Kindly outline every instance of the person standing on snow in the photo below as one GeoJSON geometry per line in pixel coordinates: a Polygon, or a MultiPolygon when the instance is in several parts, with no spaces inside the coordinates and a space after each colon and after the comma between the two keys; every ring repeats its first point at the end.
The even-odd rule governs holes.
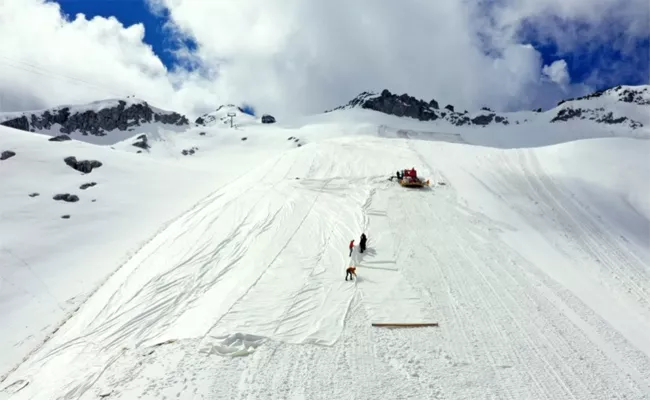
{"type": "Polygon", "coordinates": [[[364,232],[361,234],[360,243],[360,253],[362,253],[365,251],[366,247],[367,238],[364,232]]]}
{"type": "Polygon", "coordinates": [[[353,276],[356,277],[356,271],[355,273],[356,267],[352,266],[351,266],[346,269],[346,275],[345,279],[347,282],[348,278],[349,275],[351,281],[352,279],[353,281],[353,276]]]}
{"type": "Polygon", "coordinates": [[[354,240],[352,240],[349,245],[350,254],[348,255],[351,257],[353,251],[354,245],[354,240]]]}

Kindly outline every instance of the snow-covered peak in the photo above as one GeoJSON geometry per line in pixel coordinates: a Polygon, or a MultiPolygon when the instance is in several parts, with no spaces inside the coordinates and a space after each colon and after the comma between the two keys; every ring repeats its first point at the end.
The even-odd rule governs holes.
{"type": "Polygon", "coordinates": [[[120,141],[129,136],[162,128],[175,130],[188,128],[189,122],[184,115],[150,106],[146,101],[131,97],[126,98],[108,99],[85,104],[65,105],[47,109],[22,112],[0,113],[0,124],[17,129],[45,134],[53,136],[64,134],[79,140],[97,144],[111,144],[120,141]]]}
{"type": "Polygon", "coordinates": [[[524,124],[536,122],[547,123],[565,122],[571,120],[580,119],[602,124],[612,125],[635,129],[650,125],[650,85],[639,86],[618,86],[575,99],[571,99],[560,102],[556,108],[544,112],[540,109],[530,112],[506,112],[498,113],[485,107],[476,112],[460,111],[450,104],[441,109],[436,99],[425,101],[406,94],[396,95],[385,89],[381,93],[371,92],[363,92],[346,104],[325,112],[355,109],[366,109],[400,117],[407,117],[421,121],[448,124],[455,126],[484,127],[489,125],[504,126],[514,124],[524,124]]]}
{"type": "Polygon", "coordinates": [[[232,104],[220,105],[216,110],[205,114],[195,120],[195,124],[198,126],[212,126],[221,124],[230,126],[232,116],[233,127],[251,123],[256,121],[255,117],[247,113],[241,108],[232,104]]]}
{"type": "Polygon", "coordinates": [[[356,108],[360,108],[373,110],[400,117],[408,117],[424,121],[445,121],[455,126],[474,125],[484,126],[493,123],[508,125],[509,123],[508,119],[488,110],[483,110],[472,118],[466,110],[461,112],[457,111],[453,105],[447,105],[441,110],[438,102],[434,99],[427,102],[409,95],[405,93],[400,95],[394,94],[385,88],[381,93],[371,92],[364,92],[357,96],[345,105],[326,112],[356,108]]]}
{"type": "Polygon", "coordinates": [[[575,102],[598,99],[611,102],[615,101],[640,105],[650,105],[650,85],[640,85],[636,86],[620,85],[615,87],[604,90],[598,91],[588,95],[573,99],[567,99],[558,103],[558,106],[568,102],[575,102]]]}
{"type": "Polygon", "coordinates": [[[116,107],[122,102],[124,102],[127,108],[133,105],[142,104],[148,104],[144,100],[132,97],[127,97],[125,98],[112,98],[94,101],[88,103],[78,104],[62,104],[58,106],[49,108],[29,110],[20,112],[7,112],[0,114],[4,117],[18,116],[32,114],[42,114],[48,112],[53,113],[68,108],[71,113],[80,112],[93,111],[97,112],[103,109],[116,107]]]}
{"type": "Polygon", "coordinates": [[[362,107],[364,103],[372,99],[380,97],[380,94],[371,91],[371,92],[364,91],[358,95],[350,101],[345,105],[334,108],[335,109],[325,111],[326,113],[337,110],[342,110],[349,109],[357,107],[362,107]]]}
{"type": "Polygon", "coordinates": [[[579,119],[614,125],[619,125],[635,129],[650,125],[650,86],[646,85],[638,86],[619,86],[605,90],[595,92],[585,96],[560,102],[553,111],[554,117],[550,122],[558,122],[579,119]]]}

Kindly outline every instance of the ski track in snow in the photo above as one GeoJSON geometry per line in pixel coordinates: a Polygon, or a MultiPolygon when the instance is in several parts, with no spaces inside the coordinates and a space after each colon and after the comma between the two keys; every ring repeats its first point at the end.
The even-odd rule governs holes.
{"type": "Polygon", "coordinates": [[[631,327],[613,326],[604,313],[630,306],[647,327],[650,320],[649,271],[645,258],[612,233],[543,169],[532,150],[495,151],[503,167],[489,182],[476,183],[524,222],[517,228],[469,207],[450,176],[472,176],[471,171],[449,170],[427,152],[443,152],[451,145],[413,145],[409,140],[323,143],[308,152],[301,149],[258,170],[263,176],[245,176],[205,199],[173,223],[123,266],[33,359],[13,374],[33,381],[14,398],[90,399],[109,394],[111,399],[379,399],[647,399],[650,392],[650,350],[631,327]],[[585,273],[585,279],[597,279],[610,300],[622,303],[606,308],[587,303],[509,241],[525,224],[585,273]],[[420,161],[419,173],[434,182],[433,190],[408,190],[369,172],[412,163],[414,157],[420,161]],[[417,329],[373,329],[371,322],[439,322],[440,327],[417,329]],[[363,231],[368,234],[368,251],[348,257],[345,245],[363,231]],[[353,282],[344,281],[345,267],[356,264],[359,277],[353,282]],[[375,161],[362,156],[369,146],[376,150],[375,161]],[[391,154],[392,164],[387,168],[380,155],[391,154]],[[248,357],[222,357],[216,353],[243,355],[248,357]],[[36,386],[50,378],[50,386],[36,386]],[[557,231],[566,233],[559,242],[557,231]]]}

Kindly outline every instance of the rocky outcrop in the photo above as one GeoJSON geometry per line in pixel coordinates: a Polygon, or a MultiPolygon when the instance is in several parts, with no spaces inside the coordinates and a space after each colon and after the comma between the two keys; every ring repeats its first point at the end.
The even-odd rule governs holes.
{"type": "Polygon", "coordinates": [[[474,125],[481,125],[483,126],[488,125],[493,122],[500,123],[505,125],[509,125],[509,121],[504,117],[498,115],[494,113],[492,113],[485,115],[480,115],[476,117],[471,120],[474,125]]]}
{"type": "Polygon", "coordinates": [[[161,114],[155,113],[153,114],[155,122],[171,125],[175,125],[180,126],[189,125],[189,120],[183,115],[173,112],[174,113],[161,114]]]}
{"type": "Polygon", "coordinates": [[[271,123],[275,123],[276,121],[275,117],[274,117],[271,115],[266,114],[262,116],[261,121],[261,122],[266,124],[271,123]]]}
{"type": "Polygon", "coordinates": [[[12,151],[3,151],[0,155],[0,160],[6,160],[16,155],[16,153],[12,151]]]}
{"type": "Polygon", "coordinates": [[[586,118],[582,116],[583,110],[581,109],[566,108],[559,111],[557,115],[550,122],[567,121],[573,119],[579,118],[584,120],[586,118]]]}
{"type": "Polygon", "coordinates": [[[648,87],[638,90],[631,90],[633,89],[619,87],[618,93],[618,97],[619,101],[641,105],[650,105],[650,90],[648,87]]]}
{"type": "Polygon", "coordinates": [[[509,124],[508,119],[493,112],[486,116],[479,116],[473,119],[468,116],[466,111],[460,113],[455,111],[455,108],[451,105],[445,106],[444,111],[440,111],[438,102],[434,99],[427,102],[408,95],[409,94],[396,95],[385,89],[379,94],[367,92],[362,93],[345,105],[326,112],[342,109],[357,108],[369,109],[400,117],[408,117],[423,121],[433,121],[442,119],[456,126],[471,125],[483,125],[491,123],[499,123],[505,125],[509,124]]]}
{"type": "Polygon", "coordinates": [[[75,195],[72,195],[68,193],[63,193],[65,194],[57,194],[52,198],[55,200],[60,201],[71,202],[75,202],[79,201],[79,197],[75,195]]]}
{"type": "Polygon", "coordinates": [[[558,105],[559,106],[567,102],[593,99],[601,97],[604,95],[613,95],[619,101],[628,103],[632,103],[640,105],[650,105],[650,90],[647,86],[645,87],[636,88],[624,87],[620,85],[609,89],[601,90],[581,97],[566,99],[559,102],[558,105]]]}
{"type": "Polygon", "coordinates": [[[17,118],[12,119],[2,122],[0,122],[0,125],[6,126],[12,128],[25,131],[29,131],[30,129],[29,122],[26,116],[22,116],[17,118]]]}
{"type": "Polygon", "coordinates": [[[150,147],[147,136],[144,133],[136,138],[136,140],[132,145],[139,148],[146,150],[148,150],[150,147]]]}
{"type": "Polygon", "coordinates": [[[554,123],[580,119],[581,120],[591,120],[600,123],[613,125],[614,124],[624,124],[633,129],[643,127],[642,123],[623,116],[615,117],[614,116],[613,112],[604,110],[605,108],[588,109],[568,107],[562,108],[564,109],[559,110],[557,114],[550,122],[554,123]]]}
{"type": "MultiPolygon", "coordinates": [[[[440,110],[437,100],[433,99],[428,102],[415,98],[406,94],[396,95],[385,89],[381,93],[363,92],[346,104],[324,112],[354,108],[368,109],[400,117],[408,117],[423,121],[431,121],[442,120],[456,126],[467,126],[510,125],[508,118],[499,114],[488,107],[482,107],[480,111],[470,116],[467,111],[459,112],[450,103],[440,110]]],[[[574,99],[568,99],[559,103],[560,108],[547,111],[548,114],[557,113],[550,122],[556,123],[576,119],[584,119],[603,124],[623,125],[632,129],[643,127],[642,123],[625,116],[613,114],[616,110],[609,111],[599,105],[617,101],[644,106],[650,105],[650,85],[642,86],[618,86],[610,89],[598,91],[585,96],[574,99]],[[568,102],[595,99],[608,95],[605,103],[598,102],[566,104],[568,102]]],[[[519,124],[528,123],[527,119],[517,120],[517,114],[513,114],[513,124],[519,124]]],[[[539,114],[543,112],[542,108],[533,109],[533,113],[539,114]]]]}
{"type": "Polygon", "coordinates": [[[190,155],[194,155],[197,150],[198,152],[198,147],[193,147],[189,149],[183,149],[181,153],[185,156],[190,155]]]}
{"type": "Polygon", "coordinates": [[[101,162],[94,160],[89,160],[77,161],[75,157],[71,156],[64,159],[65,163],[72,168],[83,173],[90,173],[94,168],[98,168],[102,166],[101,162]]]}
{"type": "Polygon", "coordinates": [[[55,142],[70,141],[71,139],[68,135],[62,134],[64,135],[59,135],[48,139],[48,141],[55,142]]]}
{"type": "Polygon", "coordinates": [[[82,184],[80,187],[81,190],[85,190],[91,187],[92,187],[96,186],[96,182],[90,182],[88,183],[82,184]]]}
{"type": "MultiPolygon", "coordinates": [[[[359,107],[365,109],[369,109],[401,117],[409,117],[424,121],[438,120],[439,116],[429,102],[424,102],[406,94],[398,95],[392,94],[387,90],[383,90],[380,95],[368,92],[364,92],[344,106],[336,108],[332,111],[339,109],[359,107]]],[[[437,106],[437,102],[433,101],[431,102],[437,106]]]]}
{"type": "Polygon", "coordinates": [[[91,107],[85,111],[83,105],[75,108],[67,107],[52,109],[37,113],[27,114],[20,117],[2,122],[2,125],[26,131],[40,131],[49,130],[58,125],[60,133],[68,134],[76,132],[86,135],[105,136],[108,132],[116,130],[125,131],[142,124],[156,122],[164,124],[181,126],[189,125],[188,119],[183,115],[173,112],[164,112],[154,111],[145,101],[128,104],[125,100],[119,100],[115,106],[108,103],[102,108],[91,107]]]}

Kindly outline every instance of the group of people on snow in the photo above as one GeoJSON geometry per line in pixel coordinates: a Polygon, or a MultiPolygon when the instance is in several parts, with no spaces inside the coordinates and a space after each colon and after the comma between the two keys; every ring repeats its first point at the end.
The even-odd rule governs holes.
{"type": "Polygon", "coordinates": [[[401,171],[397,171],[395,176],[391,176],[390,180],[394,179],[392,178],[398,178],[396,179],[401,180],[403,179],[407,181],[417,180],[418,179],[417,175],[417,171],[413,168],[409,170],[405,169],[401,171]]]}
{"type": "MultiPolygon", "coordinates": [[[[359,247],[360,251],[361,254],[365,251],[367,242],[367,238],[365,234],[366,233],[362,233],[360,239],[359,247]]],[[[354,247],[354,244],[355,240],[354,239],[350,241],[349,248],[350,252],[349,255],[351,258],[354,247]]]]}
{"type": "MultiPolygon", "coordinates": [[[[363,232],[360,238],[359,247],[360,253],[363,253],[366,249],[367,240],[367,236],[363,232]]],[[[346,275],[345,279],[347,282],[349,276],[351,281],[353,280],[353,276],[356,277],[356,267],[351,266],[346,269],[346,275]]],[[[354,244],[355,240],[353,239],[348,246],[350,251],[349,255],[351,258],[354,248],[354,244]]]]}

